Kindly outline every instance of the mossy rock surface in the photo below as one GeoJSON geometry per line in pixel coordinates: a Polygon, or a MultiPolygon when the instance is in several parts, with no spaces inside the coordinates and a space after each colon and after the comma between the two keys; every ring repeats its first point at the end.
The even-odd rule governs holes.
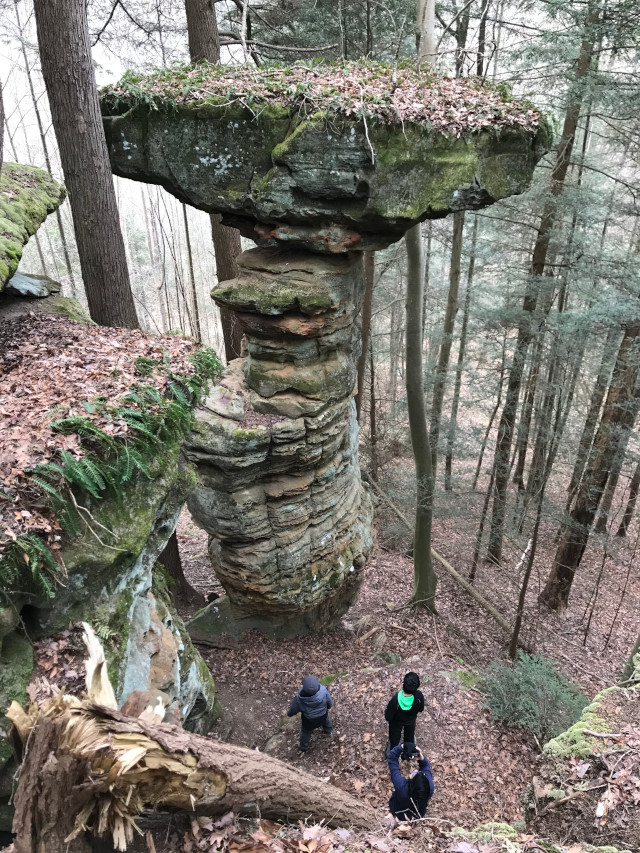
{"type": "Polygon", "coordinates": [[[543,748],[542,757],[544,762],[556,763],[576,757],[586,759],[593,755],[595,745],[601,746],[599,739],[584,733],[585,730],[608,732],[608,723],[599,713],[603,701],[607,695],[619,689],[615,687],[610,687],[600,692],[583,711],[579,720],[572,726],[557,737],[549,741],[543,748]]]}
{"type": "Polygon", "coordinates": [[[206,68],[127,78],[101,96],[112,171],[121,176],[161,185],[185,202],[206,211],[222,213],[225,220],[262,245],[294,243],[327,252],[383,247],[399,239],[415,222],[440,217],[457,210],[478,209],[528,188],[535,165],[551,144],[548,125],[530,105],[521,104],[466,83],[452,95],[442,96],[454,83],[446,78],[407,76],[394,88],[391,69],[383,65],[356,70],[364,84],[361,105],[351,104],[340,86],[336,94],[328,81],[337,69],[316,72],[320,81],[309,82],[304,71],[291,68],[289,85],[311,86],[305,99],[297,98],[280,86],[278,72],[250,97],[251,82],[244,79],[242,71],[206,68]],[[411,109],[394,92],[404,84],[411,109]],[[447,112],[445,119],[433,106],[439,102],[447,112]]]}
{"type": "Polygon", "coordinates": [[[55,211],[65,198],[66,191],[62,184],[56,181],[46,172],[36,167],[4,162],[0,175],[0,292],[15,272],[22,256],[23,247],[37,230],[49,214],[55,211]]]}

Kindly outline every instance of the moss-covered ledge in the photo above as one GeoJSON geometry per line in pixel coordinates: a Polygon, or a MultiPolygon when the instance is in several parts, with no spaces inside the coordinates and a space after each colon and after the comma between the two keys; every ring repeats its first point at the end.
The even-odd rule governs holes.
{"type": "Polygon", "coordinates": [[[112,684],[121,703],[134,688],[160,691],[179,706],[184,725],[206,732],[216,715],[215,685],[168,601],[160,600],[155,592],[154,567],[172,532],[195,478],[191,467],[181,456],[181,442],[191,429],[193,407],[221,372],[215,355],[183,337],[150,337],[138,331],[107,329],[54,316],[28,315],[0,325],[0,353],[6,381],[29,386],[31,394],[15,397],[0,433],[0,473],[11,510],[0,517],[0,701],[5,706],[12,698],[22,702],[34,666],[30,640],[46,639],[75,622],[88,621],[104,641],[112,684]],[[75,359],[60,359],[68,346],[75,359]]]}
{"type": "Polygon", "coordinates": [[[66,191],[62,184],[56,181],[46,172],[36,167],[4,162],[0,175],[0,292],[17,269],[22,253],[23,247],[37,230],[49,214],[55,211],[66,197],[66,191]]]}
{"type": "Polygon", "coordinates": [[[102,92],[101,102],[112,167],[117,175],[162,185],[183,201],[208,212],[222,212],[224,220],[261,245],[298,244],[315,251],[340,252],[387,246],[419,220],[441,217],[454,210],[481,208],[501,198],[526,190],[536,163],[552,143],[548,123],[530,103],[513,99],[505,88],[435,76],[407,67],[396,69],[376,63],[297,64],[289,68],[263,69],[201,65],[160,71],[146,76],[130,74],[102,92]]]}
{"type": "Polygon", "coordinates": [[[610,850],[640,850],[640,814],[632,792],[625,790],[625,778],[637,776],[640,759],[636,732],[640,729],[640,688],[622,688],[614,686],[601,691],[584,710],[580,719],[571,727],[545,745],[539,760],[538,772],[523,797],[530,825],[536,832],[549,838],[561,837],[583,842],[585,850],[598,849],[604,844],[610,850]]]}

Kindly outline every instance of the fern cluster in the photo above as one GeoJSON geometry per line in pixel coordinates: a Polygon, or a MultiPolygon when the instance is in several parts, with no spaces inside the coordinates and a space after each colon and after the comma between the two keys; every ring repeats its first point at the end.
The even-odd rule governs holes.
{"type": "Polygon", "coordinates": [[[50,550],[36,534],[31,532],[18,538],[11,548],[9,548],[0,564],[0,581],[2,595],[9,599],[11,592],[22,592],[24,586],[33,588],[46,597],[53,598],[55,594],[54,585],[54,579],[63,573],[63,569],[57,563],[50,550]]]}
{"type": "MultiPolygon", "coordinates": [[[[88,523],[76,499],[76,494],[83,493],[98,501],[107,495],[117,497],[137,473],[152,478],[150,468],[162,445],[185,437],[191,428],[193,407],[201,398],[210,380],[218,378],[222,367],[214,351],[202,348],[191,357],[195,372],[188,376],[173,374],[167,353],[158,362],[148,358],[136,360],[137,371],[146,377],[159,368],[167,375],[168,381],[164,395],[151,384],[139,383],[132,386],[118,405],[111,405],[102,397],[83,404],[88,416],[76,415],[53,421],[51,426],[60,433],[79,435],[85,455],[79,458],[62,449],[56,458],[26,471],[29,480],[45,497],[51,510],[66,535],[79,537],[88,523]],[[99,427],[89,416],[98,412],[103,419],[127,424],[127,435],[114,436],[99,427]]],[[[55,581],[61,570],[49,548],[35,532],[19,538],[6,549],[0,564],[0,587],[7,595],[28,586],[49,597],[55,596],[55,581]]]]}

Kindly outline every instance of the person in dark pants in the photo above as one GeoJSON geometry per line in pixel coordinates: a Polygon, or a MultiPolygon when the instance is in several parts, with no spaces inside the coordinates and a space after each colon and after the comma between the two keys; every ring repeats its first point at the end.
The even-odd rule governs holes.
{"type": "Polygon", "coordinates": [[[328,713],[333,703],[332,697],[326,687],[320,684],[319,679],[315,676],[308,676],[302,679],[302,687],[293,699],[287,712],[288,717],[301,713],[301,727],[299,743],[299,750],[304,753],[309,749],[311,734],[313,730],[322,726],[324,734],[328,736],[332,735],[333,725],[328,713]]]}
{"type": "Polygon", "coordinates": [[[407,672],[404,677],[402,689],[390,699],[385,711],[385,718],[389,725],[389,738],[387,746],[388,751],[400,743],[404,728],[404,741],[410,741],[415,742],[415,730],[417,718],[417,714],[424,710],[424,695],[417,689],[420,685],[420,679],[416,672],[407,672]]]}
{"type": "Polygon", "coordinates": [[[434,784],[430,764],[421,751],[417,750],[419,760],[417,770],[413,770],[408,778],[404,777],[400,769],[399,762],[401,753],[408,744],[399,744],[389,751],[387,759],[394,790],[388,805],[391,815],[401,822],[424,818],[428,803],[434,791],[434,784]]]}

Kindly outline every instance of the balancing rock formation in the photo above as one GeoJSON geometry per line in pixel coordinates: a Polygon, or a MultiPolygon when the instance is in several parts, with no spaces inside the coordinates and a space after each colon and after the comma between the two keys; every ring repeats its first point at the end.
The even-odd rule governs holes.
{"type": "Polygon", "coordinates": [[[214,623],[292,634],[330,627],[354,600],[371,545],[371,502],[361,483],[357,455],[358,432],[353,401],[360,344],[358,317],[363,291],[362,250],[385,248],[422,219],[442,217],[455,210],[480,208],[527,188],[536,162],[549,147],[549,130],[532,106],[504,100],[494,90],[473,82],[433,78],[404,68],[393,77],[384,66],[299,66],[287,69],[197,67],[136,78],[130,75],[101,96],[112,170],[121,176],[161,185],[184,202],[221,216],[259,246],[240,255],[238,279],[217,284],[211,295],[218,304],[234,311],[247,339],[247,355],[233,363],[197,413],[197,428],[183,451],[197,465],[200,482],[188,502],[194,518],[210,534],[210,554],[229,599],[214,603],[192,623],[193,629],[215,631],[214,623]]]}

